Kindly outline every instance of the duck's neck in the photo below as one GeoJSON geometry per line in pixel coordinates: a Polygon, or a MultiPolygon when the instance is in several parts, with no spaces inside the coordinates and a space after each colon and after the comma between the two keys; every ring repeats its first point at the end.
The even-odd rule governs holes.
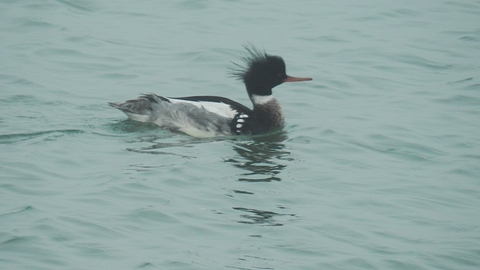
{"type": "Polygon", "coordinates": [[[259,106],[265,105],[275,100],[276,102],[276,99],[272,96],[274,95],[251,95],[250,98],[254,106],[254,107],[259,106]]]}
{"type": "Polygon", "coordinates": [[[250,98],[254,106],[253,112],[258,123],[261,125],[260,129],[264,129],[264,131],[272,130],[278,128],[284,124],[284,116],[279,102],[271,95],[266,96],[260,95],[251,95],[250,98]]]}

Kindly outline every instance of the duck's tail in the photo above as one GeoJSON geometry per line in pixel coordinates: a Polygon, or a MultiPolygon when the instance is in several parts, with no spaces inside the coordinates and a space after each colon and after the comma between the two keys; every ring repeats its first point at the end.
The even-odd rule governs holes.
{"type": "Polygon", "coordinates": [[[164,101],[169,102],[166,98],[152,94],[146,94],[140,96],[136,99],[130,100],[123,102],[109,102],[108,104],[113,107],[118,109],[125,113],[127,116],[133,120],[141,122],[148,122],[152,121],[154,116],[153,113],[153,109],[152,105],[157,104],[164,101]]]}

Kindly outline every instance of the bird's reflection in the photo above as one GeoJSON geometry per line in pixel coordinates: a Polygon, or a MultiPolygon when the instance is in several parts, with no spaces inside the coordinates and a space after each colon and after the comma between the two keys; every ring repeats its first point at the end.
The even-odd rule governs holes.
{"type": "Polygon", "coordinates": [[[245,172],[239,177],[238,181],[257,182],[262,182],[281,181],[281,179],[278,175],[286,166],[280,161],[290,160],[288,151],[283,150],[284,146],[283,142],[288,138],[283,130],[269,135],[251,137],[253,139],[247,142],[243,141],[239,141],[235,142],[233,148],[238,154],[238,156],[226,159],[225,161],[234,165],[235,167],[243,169],[245,172]]]}
{"type": "Polygon", "coordinates": [[[239,207],[232,208],[235,210],[244,212],[245,213],[239,216],[247,220],[238,221],[239,223],[252,224],[256,224],[270,226],[283,226],[283,223],[276,220],[276,218],[281,218],[279,217],[285,216],[290,219],[294,219],[296,218],[294,214],[282,214],[270,211],[265,211],[254,209],[245,208],[239,207]]]}
{"type": "MultiPolygon", "coordinates": [[[[195,159],[196,155],[185,155],[185,151],[180,151],[197,145],[211,142],[224,141],[226,145],[230,145],[234,151],[230,151],[230,157],[223,159],[228,168],[231,165],[242,170],[241,174],[234,177],[240,181],[248,183],[281,181],[281,173],[293,159],[289,152],[285,150],[285,142],[288,138],[285,131],[280,131],[260,136],[248,136],[205,139],[198,139],[180,136],[169,132],[159,132],[157,127],[150,125],[140,125],[134,122],[124,121],[113,127],[127,135],[133,133],[133,136],[124,136],[134,146],[125,150],[137,153],[157,155],[168,155],[182,158],[195,159]]],[[[232,207],[235,212],[239,213],[237,223],[267,226],[282,226],[297,219],[297,215],[286,212],[288,208],[281,205],[271,206],[263,206],[268,209],[259,209],[258,205],[253,206],[246,197],[244,203],[232,207]]],[[[171,166],[171,164],[141,164],[131,164],[129,170],[140,171],[159,170],[163,167],[171,166]]],[[[256,191],[248,191],[243,188],[231,190],[237,197],[252,196],[261,196],[256,191]]],[[[247,189],[247,186],[254,188],[251,184],[243,183],[239,185],[247,189]]]]}
{"type": "MultiPolygon", "coordinates": [[[[238,178],[239,181],[251,182],[264,182],[281,181],[281,172],[287,167],[287,163],[292,160],[289,152],[285,150],[285,146],[283,142],[288,139],[285,131],[280,131],[266,135],[250,137],[248,141],[234,141],[233,148],[238,155],[227,159],[224,161],[244,171],[238,178]]],[[[257,208],[245,207],[233,207],[234,210],[241,212],[238,223],[262,225],[267,226],[282,226],[291,220],[297,219],[296,214],[283,213],[286,208],[280,205],[276,205],[280,212],[265,210],[261,210],[257,208]]],[[[255,192],[239,190],[233,190],[233,192],[239,195],[255,196],[255,192]]]]}

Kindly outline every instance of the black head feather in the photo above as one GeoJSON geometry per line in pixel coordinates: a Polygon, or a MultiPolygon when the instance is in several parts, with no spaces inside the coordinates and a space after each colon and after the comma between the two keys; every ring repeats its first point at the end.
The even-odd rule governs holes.
{"type": "Polygon", "coordinates": [[[259,50],[252,45],[244,45],[244,47],[247,51],[247,55],[242,58],[246,65],[244,66],[234,63],[239,69],[232,72],[233,76],[241,80],[245,83],[249,96],[254,95],[272,95],[272,88],[282,83],[287,77],[285,63],[281,57],[277,56],[273,56],[259,50]]]}

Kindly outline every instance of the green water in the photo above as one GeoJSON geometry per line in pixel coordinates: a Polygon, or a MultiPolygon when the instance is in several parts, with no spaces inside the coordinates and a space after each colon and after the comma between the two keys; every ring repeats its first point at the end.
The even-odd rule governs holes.
{"type": "Polygon", "coordinates": [[[476,1],[346,1],[263,1],[28,1],[0,1],[0,265],[1,269],[450,269],[478,269],[480,265],[480,26],[480,3],[476,1]],[[281,132],[257,137],[194,138],[128,120],[122,113],[106,105],[111,101],[123,101],[151,91],[164,96],[215,95],[224,96],[250,106],[243,84],[227,76],[228,69],[243,56],[242,44],[249,42],[285,59],[289,75],[314,78],[311,82],[281,85],[273,90],[286,115],[286,126],[281,132]]]}

